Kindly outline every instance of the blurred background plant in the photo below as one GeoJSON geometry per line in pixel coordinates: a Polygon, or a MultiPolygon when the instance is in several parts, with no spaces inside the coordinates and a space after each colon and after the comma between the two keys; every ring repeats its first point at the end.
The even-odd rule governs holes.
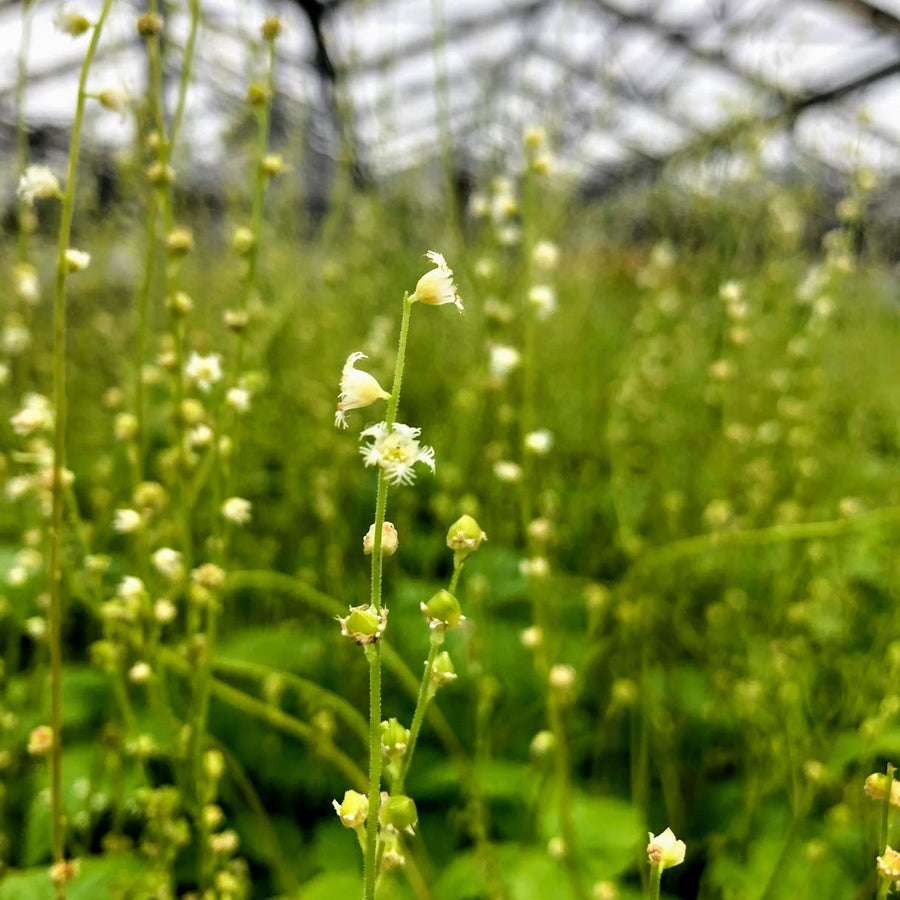
{"type": "Polygon", "coordinates": [[[457,678],[430,703],[403,788],[417,802],[417,835],[404,842],[409,865],[380,884],[379,898],[637,898],[653,885],[644,836],[670,827],[688,845],[685,861],[662,878],[669,896],[715,898],[885,896],[893,846],[889,803],[862,785],[900,752],[900,630],[895,542],[900,525],[898,322],[891,217],[895,155],[882,121],[846,108],[891,87],[893,17],[859,19],[863,4],[806,21],[827,34],[854,26],[865,38],[864,68],[762,75],[737,52],[757,32],[737,13],[679,23],[674,7],[540,3],[460,15],[435,3],[427,33],[376,52],[364,36],[423,12],[385,3],[235,5],[210,3],[112,4],[87,84],[78,184],[65,176],[78,73],[103,4],[55,9],[37,2],[0,5],[21,55],[11,75],[1,340],[3,504],[0,508],[0,899],[52,897],[49,866],[68,897],[334,898],[362,896],[361,860],[331,802],[368,784],[368,672],[333,620],[370,596],[369,564],[361,550],[375,503],[375,480],[333,422],[340,367],[353,348],[382,379],[394,368],[399,292],[423,275],[425,250],[440,248],[453,263],[467,315],[418,316],[406,361],[404,421],[426,422],[438,469],[391,504],[400,546],[384,574],[391,629],[382,646],[386,711],[412,723],[424,654],[420,607],[453,577],[446,526],[468,513],[488,535],[458,588],[468,622],[452,636],[457,678]],[[73,191],[72,244],[90,257],[66,258],[67,310],[65,469],[61,471],[61,728],[51,732],[51,518],[54,489],[54,310],[50,298],[62,203],[41,171],[16,195],[18,178],[37,162],[73,191]],[[636,108],[679,119],[677,97],[640,80],[613,111],[581,107],[618,94],[640,48],[652,36],[659,70],[703,62],[753,88],[717,120],[664,148],[636,130],[636,108]],[[538,50],[563,76],[541,75],[535,103],[518,42],[518,69],[474,68],[479,95],[469,132],[459,120],[457,55],[487,34],[527,36],[538,22],[548,26],[538,50]],[[813,161],[806,127],[814,110],[847,130],[813,161]],[[428,125],[397,119],[399,96],[429,97],[428,125]],[[45,77],[40,47],[58,41],[79,59],[45,77]],[[410,57],[429,67],[427,82],[390,86],[410,57]],[[619,49],[601,73],[581,60],[594,45],[619,49]],[[58,121],[39,113],[48,82],[64,100],[58,121]],[[579,29],[591,39],[560,64],[557,53],[579,29]],[[61,756],[60,812],[51,801],[53,753],[61,756]],[[587,115],[617,151],[575,126],[587,115]],[[54,848],[53,823],[64,829],[65,854],[54,848]]]}

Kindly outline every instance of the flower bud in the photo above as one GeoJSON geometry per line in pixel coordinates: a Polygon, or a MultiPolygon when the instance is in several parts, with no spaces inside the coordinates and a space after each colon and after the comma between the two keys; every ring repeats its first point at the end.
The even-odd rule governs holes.
{"type": "Polygon", "coordinates": [[[89,253],[72,248],[66,250],[64,255],[67,271],[71,273],[76,273],[84,271],[89,265],[91,257],[89,253]]]}
{"type": "Polygon", "coordinates": [[[342,635],[354,640],[358,645],[365,646],[378,640],[385,630],[388,611],[385,607],[380,612],[372,605],[362,605],[354,607],[350,607],[348,617],[338,617],[342,635]]]}
{"type": "Polygon", "coordinates": [[[283,158],[280,154],[268,154],[262,159],[261,166],[262,170],[265,176],[271,178],[278,176],[284,171],[285,166],[283,158]]]}
{"type": "Polygon", "coordinates": [[[382,801],[379,816],[379,820],[383,828],[398,831],[404,831],[411,835],[415,833],[414,828],[418,821],[417,807],[411,797],[403,795],[390,796],[382,793],[382,801]]]}
{"type": "Polygon", "coordinates": [[[271,92],[264,86],[254,81],[249,85],[247,95],[247,101],[250,106],[255,107],[260,107],[267,104],[271,97],[271,92]]]}
{"type": "Polygon", "coordinates": [[[60,31],[73,37],[77,37],[83,34],[91,28],[91,23],[82,13],[75,11],[66,11],[61,5],[56,11],[53,21],[56,28],[60,31]]]}
{"type": "Polygon", "coordinates": [[[264,21],[261,27],[261,34],[264,39],[268,41],[273,41],[281,34],[282,28],[281,20],[276,16],[272,15],[267,17],[264,21]]]}
{"type": "Polygon", "coordinates": [[[161,31],[163,26],[163,21],[161,17],[155,14],[149,13],[144,13],[137,19],[137,30],[140,36],[146,38],[158,35],[161,31]]]}
{"type": "MultiPolygon", "coordinates": [[[[872,799],[878,801],[883,800],[888,780],[887,776],[883,773],[873,773],[866,778],[864,788],[866,795],[872,799]]],[[[891,783],[891,788],[890,805],[894,807],[900,807],[900,781],[894,780],[891,783]]]]}
{"type": "Polygon", "coordinates": [[[421,603],[420,607],[431,629],[452,629],[458,627],[465,619],[461,612],[461,608],[457,599],[445,589],[441,589],[426,603],[421,603]]]}
{"type": "Polygon", "coordinates": [[[174,184],[176,177],[176,173],[172,167],[159,161],[155,161],[146,169],[146,176],[150,184],[159,187],[164,187],[174,184]]]}
{"type": "MultiPolygon", "coordinates": [[[[398,548],[399,542],[398,535],[395,527],[391,522],[383,522],[381,546],[381,555],[389,557],[393,555],[398,548]]],[[[363,551],[365,555],[370,556],[374,550],[375,525],[373,522],[363,539],[363,551]]]]}
{"type": "Polygon", "coordinates": [[[27,749],[29,754],[36,756],[48,755],[54,746],[54,734],[53,730],[50,726],[42,725],[33,729],[30,734],[27,749]]]}
{"type": "Polygon", "coordinates": [[[249,254],[255,243],[255,238],[251,228],[242,225],[235,230],[232,240],[232,248],[239,256],[245,256],[249,254]]]}
{"type": "Polygon", "coordinates": [[[175,228],[167,237],[167,248],[170,255],[175,256],[182,256],[191,252],[194,246],[193,237],[190,231],[184,228],[175,228]]]}
{"type": "Polygon", "coordinates": [[[448,530],[446,542],[448,547],[454,552],[461,561],[477,550],[483,541],[487,540],[487,536],[474,518],[468,515],[463,515],[456,522],[452,524],[448,530]]]}
{"type": "Polygon", "coordinates": [[[432,665],[430,678],[433,689],[436,690],[452,682],[457,676],[451,659],[447,651],[442,651],[436,656],[432,665]]]}
{"type": "Polygon", "coordinates": [[[356,828],[364,824],[368,814],[369,804],[366,796],[353,790],[347,790],[340,805],[337,800],[333,800],[333,806],[345,828],[356,828]]]}
{"type": "Polygon", "coordinates": [[[397,718],[393,717],[388,720],[381,722],[381,742],[383,753],[387,756],[393,758],[402,757],[406,752],[410,735],[410,731],[399,722],[397,718]]]}

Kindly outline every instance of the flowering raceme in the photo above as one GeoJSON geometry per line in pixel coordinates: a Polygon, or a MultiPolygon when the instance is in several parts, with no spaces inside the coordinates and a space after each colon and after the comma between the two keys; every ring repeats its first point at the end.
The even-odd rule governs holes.
{"type": "Polygon", "coordinates": [[[362,447],[360,451],[363,456],[366,466],[377,465],[385,471],[388,481],[393,484],[412,484],[415,479],[414,464],[418,462],[424,463],[434,472],[435,468],[434,451],[431,447],[420,445],[417,439],[421,429],[394,422],[390,429],[384,421],[362,431],[361,437],[374,437],[373,442],[362,447]]]}
{"type": "Polygon", "coordinates": [[[379,399],[388,399],[391,395],[382,388],[376,379],[368,373],[353,367],[356,361],[367,358],[363,352],[354,352],[347,359],[343,368],[340,384],[339,400],[335,414],[335,427],[348,427],[345,415],[346,411],[365,407],[370,405],[379,399]]]}

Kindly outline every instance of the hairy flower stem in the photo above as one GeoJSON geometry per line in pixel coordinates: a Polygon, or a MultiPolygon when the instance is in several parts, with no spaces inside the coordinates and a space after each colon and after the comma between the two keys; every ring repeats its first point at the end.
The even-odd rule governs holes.
{"type": "MultiPolygon", "coordinates": [[[[364,900],[374,900],[377,877],[378,816],[379,812],[382,770],[381,715],[382,652],[380,643],[376,642],[366,647],[366,655],[369,665],[369,778],[368,791],[369,809],[367,818],[364,860],[364,900]]],[[[383,470],[379,470],[377,488],[373,549],[371,560],[370,604],[380,611],[382,606],[382,535],[387,507],[387,479],[383,470]]],[[[389,430],[396,420],[402,382],[412,305],[408,294],[404,294],[398,349],[391,395],[387,403],[386,424],[389,430]]]]}
{"type": "MultiPolygon", "coordinates": [[[[68,272],[66,254],[69,245],[74,209],[77,168],[86,95],[86,81],[112,0],[105,0],[99,17],[95,25],[80,73],[75,114],[72,127],[66,184],[62,199],[59,238],[56,267],[56,284],[54,306],[54,361],[53,370],[55,417],[52,490],[50,573],[49,638],[52,746],[50,762],[51,776],[51,808],[52,848],[54,863],[62,862],[65,857],[64,814],[62,792],[62,718],[61,699],[62,677],[62,566],[61,562],[64,490],[62,474],[65,465],[66,435],[66,282],[68,272]]],[[[66,893],[65,880],[58,880],[54,882],[57,900],[64,900],[66,893]]]]}

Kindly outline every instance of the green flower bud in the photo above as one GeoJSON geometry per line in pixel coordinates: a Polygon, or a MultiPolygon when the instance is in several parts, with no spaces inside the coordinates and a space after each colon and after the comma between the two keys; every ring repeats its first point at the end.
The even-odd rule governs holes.
{"type": "Polygon", "coordinates": [[[146,38],[158,35],[161,31],[163,26],[163,21],[161,17],[157,15],[149,13],[144,13],[137,19],[137,29],[140,36],[146,38]]]}
{"type": "Polygon", "coordinates": [[[410,733],[396,718],[392,717],[388,720],[381,722],[381,738],[382,750],[386,756],[394,758],[402,757],[407,749],[410,733]]]}
{"type": "Polygon", "coordinates": [[[350,608],[348,617],[337,617],[341,627],[341,633],[363,646],[378,640],[385,630],[388,611],[385,607],[379,612],[371,605],[362,605],[350,608]]]}
{"type": "Polygon", "coordinates": [[[473,517],[463,514],[449,529],[447,535],[447,545],[457,556],[461,561],[478,549],[483,541],[488,540],[486,535],[473,517]]]}
{"type": "Polygon", "coordinates": [[[445,589],[441,589],[427,602],[419,605],[431,629],[452,629],[459,626],[465,619],[461,612],[461,608],[457,599],[445,589]]]}
{"type": "Polygon", "coordinates": [[[414,801],[410,797],[403,795],[389,796],[382,792],[382,801],[379,816],[379,820],[383,828],[399,832],[404,831],[410,834],[414,834],[414,828],[418,821],[418,814],[414,801]]]}
{"type": "Polygon", "coordinates": [[[356,828],[364,824],[368,814],[369,804],[366,796],[353,790],[347,790],[340,805],[337,800],[333,800],[333,806],[345,828],[356,828]]]}
{"type": "Polygon", "coordinates": [[[232,239],[232,248],[239,256],[247,256],[252,249],[255,243],[255,237],[251,229],[246,226],[241,226],[236,229],[232,239]]]}
{"type": "Polygon", "coordinates": [[[455,680],[457,676],[451,659],[447,651],[443,651],[435,657],[431,671],[431,685],[435,691],[455,680]]]}

